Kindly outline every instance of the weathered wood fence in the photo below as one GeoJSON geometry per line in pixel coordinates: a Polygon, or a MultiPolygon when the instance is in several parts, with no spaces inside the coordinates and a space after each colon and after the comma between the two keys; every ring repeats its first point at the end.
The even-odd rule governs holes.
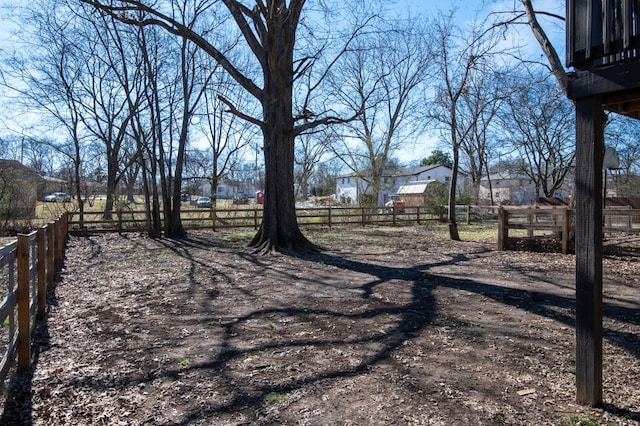
{"type": "MultiPolygon", "coordinates": [[[[298,224],[303,227],[322,226],[331,228],[335,226],[399,225],[422,224],[431,221],[444,221],[446,217],[446,209],[441,208],[437,209],[422,207],[391,208],[377,207],[310,207],[297,209],[298,224]]],[[[262,220],[263,211],[261,207],[257,208],[208,209],[186,209],[181,211],[181,218],[184,228],[188,230],[208,229],[213,231],[232,228],[258,229],[262,220]]],[[[111,213],[113,217],[105,219],[103,212],[85,212],[81,223],[78,213],[70,213],[69,224],[69,230],[70,234],[87,233],[118,232],[143,232],[146,228],[146,215],[144,211],[122,210],[111,213]]]]}
{"type": "MultiPolygon", "coordinates": [[[[394,208],[376,207],[342,207],[329,206],[325,207],[297,207],[297,216],[299,224],[304,227],[323,226],[331,228],[335,226],[395,226],[447,221],[448,208],[443,206],[437,208],[417,207],[394,208]]],[[[181,209],[181,220],[186,230],[208,229],[213,231],[232,228],[258,229],[262,220],[262,208],[239,208],[215,209],[181,209]]],[[[143,232],[146,228],[146,215],[144,211],[134,210],[120,210],[112,212],[111,218],[104,218],[104,212],[85,212],[81,222],[78,212],[69,212],[69,232],[73,234],[119,232],[143,232]]],[[[497,220],[499,206],[460,205],[456,207],[457,221],[468,223],[497,220]]]]}
{"type": "Polygon", "coordinates": [[[3,354],[0,363],[0,384],[4,384],[5,379],[17,356],[18,360],[18,370],[25,371],[31,367],[31,335],[36,318],[45,315],[47,288],[54,283],[54,275],[61,261],[67,236],[68,218],[66,212],[56,220],[28,234],[20,234],[14,242],[0,248],[0,314],[0,354],[3,354]]]}
{"type": "MultiPolygon", "coordinates": [[[[574,229],[573,210],[566,207],[547,207],[535,208],[499,207],[498,212],[498,249],[503,250],[507,247],[510,239],[519,238],[552,238],[561,240],[562,253],[567,254],[573,249],[571,236],[574,229]],[[509,230],[526,230],[526,235],[511,236],[509,230]]],[[[640,210],[636,210],[626,207],[604,209],[604,222],[603,233],[608,234],[640,234],[640,210]]]]}

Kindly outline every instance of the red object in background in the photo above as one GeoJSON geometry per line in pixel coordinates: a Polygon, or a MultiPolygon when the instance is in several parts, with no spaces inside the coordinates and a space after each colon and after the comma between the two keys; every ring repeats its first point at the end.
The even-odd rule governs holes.
{"type": "Polygon", "coordinates": [[[261,191],[257,191],[256,194],[256,200],[257,204],[263,204],[264,200],[264,193],[261,191]]]}

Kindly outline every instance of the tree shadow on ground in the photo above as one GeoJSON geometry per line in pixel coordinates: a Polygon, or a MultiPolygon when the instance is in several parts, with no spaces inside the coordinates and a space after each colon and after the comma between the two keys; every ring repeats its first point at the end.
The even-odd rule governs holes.
{"type": "MultiPolygon", "coordinates": [[[[319,382],[365,374],[373,367],[388,359],[396,350],[428,328],[438,314],[433,292],[438,287],[446,287],[479,294],[509,306],[560,322],[574,328],[574,316],[570,314],[576,299],[550,293],[512,288],[467,279],[444,277],[428,272],[434,267],[449,265],[461,265],[470,259],[466,254],[455,255],[441,262],[428,262],[411,267],[394,267],[355,260],[323,252],[299,256],[305,261],[332,266],[344,271],[359,273],[369,277],[359,287],[359,296],[363,302],[370,300],[378,287],[395,280],[406,282],[409,287],[410,299],[405,303],[377,304],[371,309],[353,313],[332,309],[330,304],[326,309],[315,310],[296,305],[274,308],[256,309],[221,325],[223,336],[220,350],[208,360],[178,369],[168,369],[162,372],[163,377],[174,380],[189,372],[208,371],[224,382],[224,386],[233,391],[233,398],[216,401],[207,407],[188,412],[178,421],[169,425],[187,425],[226,414],[259,409],[269,394],[285,394],[319,382]],[[228,365],[237,360],[273,349],[297,348],[309,345],[321,348],[344,343],[356,345],[372,345],[371,353],[360,358],[357,364],[347,367],[330,366],[295,379],[282,378],[277,381],[256,385],[248,390],[246,383],[233,376],[228,365]],[[395,324],[383,333],[362,334],[346,341],[333,338],[303,338],[259,344],[248,347],[236,347],[234,340],[238,327],[252,320],[274,314],[296,317],[308,314],[348,320],[379,318],[391,315],[396,319],[395,324]]],[[[39,354],[49,348],[48,330],[46,320],[41,325],[41,337],[34,342],[34,363],[31,371],[17,376],[17,385],[11,387],[0,424],[32,424],[31,383],[39,354]]],[[[143,376],[119,377],[113,381],[90,381],[96,390],[115,389],[149,383],[159,376],[143,376]]],[[[605,330],[605,338],[640,359],[640,353],[637,341],[614,330],[605,330]]],[[[623,307],[605,305],[605,314],[614,320],[637,323],[637,312],[623,307]]],[[[166,241],[166,247],[192,262],[192,269],[202,263],[191,253],[191,249],[202,248],[203,242],[196,240],[179,249],[166,241]]],[[[640,419],[640,412],[607,405],[605,410],[630,419],[640,419]]],[[[250,255],[242,254],[243,258],[258,262],[260,258],[252,259],[250,255]]]]}
{"type": "Polygon", "coordinates": [[[318,382],[364,374],[377,364],[386,359],[399,347],[416,336],[430,324],[436,313],[434,300],[431,292],[434,286],[418,268],[395,268],[359,262],[321,253],[308,253],[301,259],[335,266],[353,272],[363,272],[375,277],[361,286],[363,300],[369,299],[375,287],[393,280],[411,281],[411,301],[402,305],[384,306],[358,313],[348,313],[324,309],[316,311],[305,308],[290,308],[257,310],[236,319],[229,324],[225,324],[225,348],[211,361],[190,366],[185,370],[215,370],[217,375],[225,376],[226,372],[225,365],[233,360],[242,358],[248,355],[276,348],[280,349],[312,345],[317,348],[339,344],[350,344],[359,345],[374,344],[379,348],[370,355],[361,359],[356,365],[346,368],[330,368],[302,378],[263,385],[249,392],[233,383],[237,380],[228,376],[226,382],[229,386],[237,388],[235,397],[215,407],[191,413],[179,422],[171,425],[187,425],[202,419],[226,413],[231,413],[261,406],[269,394],[286,394],[318,382]],[[350,340],[326,339],[299,340],[262,345],[247,349],[235,349],[231,341],[236,327],[253,319],[263,317],[270,314],[282,314],[290,316],[311,315],[321,315],[352,320],[376,318],[391,314],[398,318],[395,326],[378,334],[361,336],[350,340]]]}

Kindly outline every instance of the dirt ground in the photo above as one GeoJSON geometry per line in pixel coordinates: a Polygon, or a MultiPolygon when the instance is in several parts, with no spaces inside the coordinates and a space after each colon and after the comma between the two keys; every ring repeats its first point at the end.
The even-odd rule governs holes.
{"type": "Polygon", "coordinates": [[[243,249],[250,233],[197,233],[185,241],[153,240],[138,235],[71,237],[59,283],[51,292],[49,317],[36,331],[33,371],[19,375],[9,384],[0,425],[271,425],[573,425],[577,424],[640,425],[640,258],[634,254],[607,257],[604,261],[604,407],[590,408],[575,404],[574,255],[497,251],[493,242],[451,242],[441,233],[422,227],[306,231],[309,238],[324,247],[324,251],[299,257],[255,256],[243,249]]]}

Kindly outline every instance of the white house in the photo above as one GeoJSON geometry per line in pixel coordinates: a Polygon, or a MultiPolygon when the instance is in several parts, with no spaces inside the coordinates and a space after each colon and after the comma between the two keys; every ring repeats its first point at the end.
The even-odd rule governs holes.
{"type": "MultiPolygon", "coordinates": [[[[216,196],[219,199],[230,199],[240,194],[252,197],[255,192],[256,188],[251,179],[242,180],[235,180],[224,178],[219,180],[217,187],[216,196]]],[[[200,188],[201,193],[208,196],[211,195],[211,183],[204,183],[200,188]]]]}
{"type": "MultiPolygon", "coordinates": [[[[479,189],[479,198],[481,203],[487,203],[491,201],[491,193],[493,196],[493,202],[497,204],[526,205],[535,203],[539,197],[545,197],[541,187],[537,194],[535,184],[531,178],[523,172],[507,171],[492,174],[488,177],[483,177],[480,182],[479,189]]],[[[572,176],[568,173],[563,184],[554,194],[555,197],[566,198],[570,197],[572,182],[572,176]]]]}
{"type": "MultiPolygon", "coordinates": [[[[379,193],[377,195],[378,205],[383,205],[389,200],[392,195],[396,195],[400,187],[410,182],[423,181],[439,181],[448,185],[451,177],[451,169],[445,166],[439,165],[424,166],[385,173],[382,177],[379,193]]],[[[361,177],[354,173],[336,176],[336,197],[339,202],[350,204],[356,204],[360,194],[371,194],[372,188],[365,178],[361,177]]],[[[457,187],[459,192],[463,191],[465,174],[460,173],[458,177],[457,187]]]]}

